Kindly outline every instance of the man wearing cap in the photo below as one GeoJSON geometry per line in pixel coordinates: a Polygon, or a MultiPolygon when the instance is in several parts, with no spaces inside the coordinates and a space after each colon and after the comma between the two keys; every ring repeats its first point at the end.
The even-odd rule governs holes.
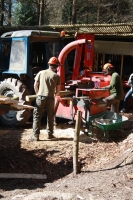
{"type": "Polygon", "coordinates": [[[53,133],[54,115],[54,97],[58,95],[60,91],[60,79],[59,75],[56,74],[57,66],[58,68],[59,63],[58,59],[55,57],[51,57],[48,63],[49,64],[49,68],[47,70],[43,70],[38,73],[35,78],[34,88],[36,95],[37,93],[36,103],[36,107],[33,112],[33,135],[30,140],[33,141],[37,141],[39,140],[40,128],[40,123],[43,115],[45,109],[47,113],[47,131],[48,135],[47,139],[51,139],[54,138],[53,133]]]}
{"type": "Polygon", "coordinates": [[[106,102],[107,106],[111,106],[111,111],[114,112],[118,113],[119,111],[119,104],[120,102],[123,98],[123,91],[122,82],[118,73],[116,72],[115,71],[114,66],[110,63],[106,63],[103,67],[104,74],[107,75],[107,74],[112,76],[111,77],[110,85],[106,86],[107,87],[102,87],[102,89],[109,89],[110,91],[110,96],[107,96],[109,97],[103,99],[104,102],[106,102]]]}

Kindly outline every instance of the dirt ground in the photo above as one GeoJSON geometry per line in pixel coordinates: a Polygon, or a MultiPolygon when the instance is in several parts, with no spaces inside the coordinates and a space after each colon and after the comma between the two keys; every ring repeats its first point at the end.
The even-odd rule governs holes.
{"type": "Polygon", "coordinates": [[[56,139],[51,141],[46,139],[47,134],[45,129],[46,125],[42,124],[40,137],[40,141],[36,142],[29,142],[28,140],[32,133],[32,124],[28,124],[23,128],[7,128],[1,127],[0,132],[0,175],[4,173],[4,175],[9,176],[9,173],[17,175],[18,174],[35,174],[46,175],[47,179],[17,178],[0,178],[0,199],[11,200],[45,200],[43,199],[52,200],[83,200],[133,200],[133,142],[133,115],[129,113],[127,115],[130,119],[118,130],[114,131],[109,141],[103,140],[103,133],[98,134],[96,129],[93,137],[85,135],[82,130],[80,131],[79,146],[79,151],[80,173],[75,176],[73,174],[73,140],[75,125],[69,125],[66,121],[58,120],[54,133],[56,139]]]}

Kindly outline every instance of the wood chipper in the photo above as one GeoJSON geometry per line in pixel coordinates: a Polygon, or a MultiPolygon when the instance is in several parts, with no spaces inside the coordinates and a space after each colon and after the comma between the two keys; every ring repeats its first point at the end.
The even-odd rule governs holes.
{"type": "MultiPolygon", "coordinates": [[[[98,98],[104,96],[104,97],[108,95],[108,91],[95,91],[94,86],[96,84],[104,84],[106,85],[109,81],[110,77],[106,77],[101,73],[93,73],[93,68],[92,70],[94,55],[94,34],[84,34],[78,33],[74,36],[62,36],[60,32],[43,31],[33,30],[23,30],[19,31],[7,32],[1,35],[0,42],[2,47],[0,53],[1,57],[0,78],[0,95],[7,97],[13,98],[17,96],[20,103],[23,105],[26,103],[25,98],[28,95],[35,95],[33,87],[35,74],[36,75],[40,70],[44,70],[48,68],[47,62],[51,56],[58,56],[61,63],[58,72],[61,78],[61,93],[65,92],[65,96],[59,96],[56,102],[55,110],[56,116],[74,120],[76,113],[77,109],[83,110],[82,112],[87,114],[86,109],[86,104],[88,104],[88,99],[98,98]],[[87,96],[87,100],[84,100],[83,96],[87,96]],[[67,97],[66,93],[69,94],[67,97]]],[[[0,120],[3,125],[8,126],[22,126],[28,121],[32,114],[28,109],[24,109],[19,111],[10,111],[5,114],[0,115],[0,120]]],[[[98,106],[92,104],[90,108],[90,112],[96,114],[94,113],[100,112],[106,110],[106,107],[102,105],[98,106]]]]}
{"type": "Polygon", "coordinates": [[[105,76],[103,72],[93,72],[94,47],[94,35],[88,34],[79,34],[76,41],[74,41],[65,46],[60,53],[58,58],[61,65],[60,65],[58,69],[58,73],[61,78],[61,91],[65,91],[65,96],[59,96],[56,100],[55,109],[56,117],[59,117],[69,119],[73,121],[76,116],[77,110],[80,110],[82,113],[82,118],[85,124],[89,120],[89,116],[103,112],[107,110],[106,104],[101,101],[102,98],[109,96],[109,90],[105,89],[106,90],[100,89],[96,89],[97,86],[101,86],[100,87],[108,85],[111,77],[108,75],[105,76]],[[71,52],[75,53],[73,64],[73,66],[69,66],[69,62],[67,65],[67,58],[70,57],[71,52]]]}
{"type": "MultiPolygon", "coordinates": [[[[102,72],[93,72],[94,48],[94,35],[90,34],[78,34],[75,41],[68,43],[60,52],[58,57],[60,64],[58,68],[57,72],[60,76],[61,82],[61,91],[58,97],[56,97],[55,106],[55,116],[61,118],[70,119],[68,120],[74,121],[76,117],[77,111],[79,109],[82,113],[82,118],[85,130],[89,128],[89,123],[92,118],[102,113],[107,111],[107,107],[105,103],[103,103],[102,99],[110,95],[109,90],[105,89],[97,89],[96,90],[97,86],[103,87],[110,84],[111,75],[106,75],[102,72]]],[[[30,101],[28,95],[26,101],[30,101]]],[[[31,95],[33,100],[33,98],[37,95],[31,95]]]]}

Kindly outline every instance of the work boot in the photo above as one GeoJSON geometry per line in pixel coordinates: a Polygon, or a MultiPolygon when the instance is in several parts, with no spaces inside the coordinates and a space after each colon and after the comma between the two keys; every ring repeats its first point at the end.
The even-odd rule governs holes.
{"type": "Polygon", "coordinates": [[[31,141],[39,141],[39,134],[37,135],[32,135],[30,139],[28,140],[31,141]]]}
{"type": "Polygon", "coordinates": [[[120,109],[120,113],[125,113],[126,111],[126,109],[124,107],[121,111],[120,109]]]}
{"type": "Polygon", "coordinates": [[[48,134],[47,139],[55,139],[56,137],[52,134],[48,134]]]}

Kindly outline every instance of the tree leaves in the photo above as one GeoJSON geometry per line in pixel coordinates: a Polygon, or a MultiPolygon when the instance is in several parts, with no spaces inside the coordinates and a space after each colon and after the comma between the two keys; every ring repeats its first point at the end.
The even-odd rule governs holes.
{"type": "MultiPolygon", "coordinates": [[[[7,25],[26,25],[30,26],[32,25],[65,24],[88,24],[117,23],[121,23],[132,22],[133,18],[133,4],[132,0],[61,0],[63,1],[58,0],[54,1],[55,0],[33,0],[32,2],[29,0],[12,0],[8,1],[6,0],[0,0],[0,2],[4,2],[4,20],[3,24],[7,25]]],[[[3,12],[1,9],[1,15],[3,12]]]]}

